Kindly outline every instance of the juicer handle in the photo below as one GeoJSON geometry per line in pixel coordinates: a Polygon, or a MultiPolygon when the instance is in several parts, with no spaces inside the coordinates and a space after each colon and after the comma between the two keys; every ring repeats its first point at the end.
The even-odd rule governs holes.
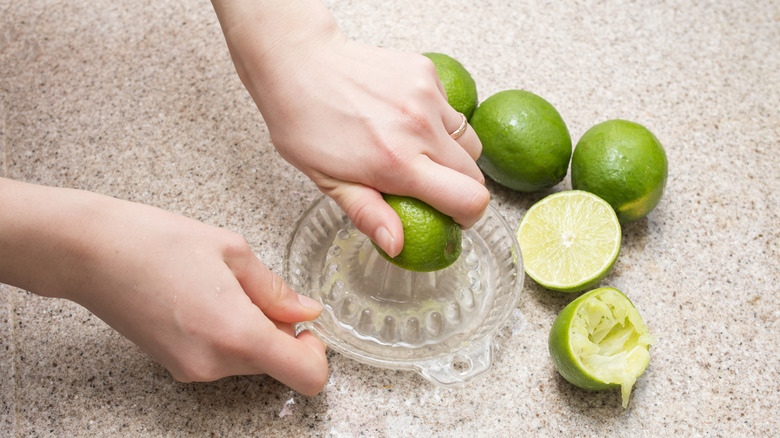
{"type": "Polygon", "coordinates": [[[420,374],[425,378],[438,386],[447,387],[462,385],[477,376],[487,371],[492,366],[492,343],[490,339],[485,339],[466,346],[454,352],[450,355],[423,362],[419,362],[415,364],[420,374]]]}

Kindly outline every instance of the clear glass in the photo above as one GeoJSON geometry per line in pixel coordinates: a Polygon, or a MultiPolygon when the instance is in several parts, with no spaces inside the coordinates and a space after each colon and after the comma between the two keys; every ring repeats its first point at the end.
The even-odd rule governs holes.
{"type": "Polygon", "coordinates": [[[323,196],[313,203],[298,221],[286,249],[284,268],[286,281],[297,291],[321,302],[325,309],[317,320],[300,324],[299,329],[312,331],[331,348],[360,362],[385,368],[414,370],[441,387],[459,385],[488,370],[492,361],[492,343],[496,332],[504,325],[517,304],[523,281],[521,255],[514,233],[491,204],[478,224],[463,233],[462,254],[454,264],[440,271],[421,273],[404,270],[387,261],[376,251],[367,237],[356,229],[347,216],[330,198],[323,196]]]}

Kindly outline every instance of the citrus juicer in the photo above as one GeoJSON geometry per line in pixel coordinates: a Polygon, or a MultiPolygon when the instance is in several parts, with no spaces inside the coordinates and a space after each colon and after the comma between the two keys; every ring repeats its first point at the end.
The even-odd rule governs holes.
{"type": "Polygon", "coordinates": [[[309,330],[331,348],[359,362],[383,368],[415,371],[434,384],[445,387],[460,385],[487,371],[492,364],[493,339],[516,307],[523,282],[521,254],[514,234],[492,204],[474,227],[463,231],[462,254],[455,263],[444,269],[432,272],[412,272],[393,265],[379,254],[365,235],[358,231],[346,215],[332,199],[322,196],[309,207],[298,221],[286,248],[284,264],[284,278],[293,289],[322,303],[324,311],[316,320],[299,324],[298,330],[309,330]]]}

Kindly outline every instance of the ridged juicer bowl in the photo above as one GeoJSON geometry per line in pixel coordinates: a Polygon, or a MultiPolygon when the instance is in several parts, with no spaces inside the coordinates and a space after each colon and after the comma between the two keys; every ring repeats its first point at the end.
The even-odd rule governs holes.
{"type": "Polygon", "coordinates": [[[462,254],[454,264],[440,271],[425,273],[407,271],[388,262],[376,251],[367,237],[358,231],[336,203],[323,195],[311,205],[298,221],[286,248],[284,263],[284,276],[289,285],[298,292],[311,297],[324,305],[324,312],[314,321],[299,324],[298,330],[310,330],[331,348],[359,362],[387,369],[413,370],[437,385],[446,387],[461,385],[488,370],[492,363],[493,338],[515,309],[523,283],[521,253],[512,231],[497,211],[490,204],[481,220],[473,227],[463,232],[462,254]]]}

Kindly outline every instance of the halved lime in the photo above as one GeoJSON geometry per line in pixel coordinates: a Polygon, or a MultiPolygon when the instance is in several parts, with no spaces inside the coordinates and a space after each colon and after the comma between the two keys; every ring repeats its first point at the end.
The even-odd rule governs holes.
{"type": "Polygon", "coordinates": [[[621,238],[621,228],[613,208],[605,201],[590,192],[572,190],[552,194],[539,201],[528,210],[521,221],[516,234],[522,254],[525,272],[536,282],[548,289],[564,292],[577,292],[594,287],[610,272],[620,252],[621,238]]]}
{"type": "Polygon", "coordinates": [[[622,292],[610,287],[603,287],[584,294],[567,305],[558,315],[551,328],[548,343],[550,355],[555,366],[561,375],[569,382],[584,389],[600,390],[621,386],[623,408],[627,407],[631,391],[638,377],[642,375],[650,360],[649,348],[655,341],[634,305],[622,292]]]}
{"type": "Polygon", "coordinates": [[[462,251],[462,234],[461,227],[451,217],[440,212],[428,204],[418,199],[404,196],[383,194],[383,198],[397,213],[402,223],[404,236],[404,245],[402,250],[395,258],[391,257],[372,241],[373,245],[382,256],[393,264],[408,270],[420,272],[429,272],[443,269],[452,264],[458,259],[462,251]]]}

